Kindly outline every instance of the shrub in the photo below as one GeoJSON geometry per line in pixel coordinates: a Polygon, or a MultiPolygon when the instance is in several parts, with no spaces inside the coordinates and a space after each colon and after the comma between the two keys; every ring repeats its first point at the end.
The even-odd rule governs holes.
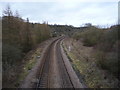
{"type": "Polygon", "coordinates": [[[106,56],[107,58],[106,59],[107,61],[106,66],[107,68],[105,69],[107,69],[114,74],[117,74],[118,72],[118,53],[116,52],[110,52],[112,53],[108,53],[106,56]]]}
{"type": "Polygon", "coordinates": [[[3,47],[2,51],[2,55],[3,65],[3,69],[9,68],[7,67],[9,64],[11,66],[16,64],[14,63],[18,63],[19,61],[19,59],[20,61],[22,57],[22,53],[21,50],[19,48],[12,45],[3,44],[3,45],[2,49],[3,47]],[[6,63],[7,65],[6,67],[6,63]]]}
{"type": "Polygon", "coordinates": [[[75,33],[74,33],[72,37],[77,40],[79,40],[81,37],[81,33],[77,32],[75,33]]]}
{"type": "Polygon", "coordinates": [[[92,26],[87,28],[83,31],[78,33],[75,33],[73,38],[78,39],[82,38],[83,42],[84,45],[87,46],[94,46],[95,44],[95,56],[97,65],[101,68],[105,70],[107,70],[111,73],[118,77],[119,79],[119,75],[118,72],[120,72],[120,68],[119,67],[120,63],[119,63],[120,61],[118,59],[119,49],[118,51],[119,47],[120,40],[119,35],[120,35],[119,28],[120,26],[118,25],[114,26],[110,27],[112,28],[104,29],[105,30],[99,29],[97,28],[92,26]]]}
{"type": "Polygon", "coordinates": [[[118,30],[108,30],[104,32],[102,37],[101,38],[100,42],[97,46],[97,48],[103,51],[108,51],[112,50],[112,49],[114,45],[118,39],[118,30]]]}
{"type": "Polygon", "coordinates": [[[103,64],[106,62],[105,59],[105,53],[101,51],[96,51],[95,55],[96,59],[96,62],[98,66],[103,68],[104,69],[107,67],[103,64]]]}
{"type": "Polygon", "coordinates": [[[102,35],[103,31],[104,30],[101,30],[95,27],[90,27],[88,28],[82,32],[78,33],[75,34],[74,37],[76,39],[82,38],[83,42],[85,46],[91,46],[96,45],[99,41],[102,35]]]}
{"type": "Polygon", "coordinates": [[[118,60],[118,56],[117,52],[111,52],[106,54],[105,52],[101,51],[97,51],[95,55],[96,55],[96,61],[98,66],[105,70],[107,70],[116,76],[118,75],[118,69],[119,71],[118,67],[118,63],[119,61],[118,60]]]}

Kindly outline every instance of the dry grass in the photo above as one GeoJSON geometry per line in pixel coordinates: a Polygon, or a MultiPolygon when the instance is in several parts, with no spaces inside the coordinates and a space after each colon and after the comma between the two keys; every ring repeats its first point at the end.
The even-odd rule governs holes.
{"type": "Polygon", "coordinates": [[[117,87],[117,79],[111,75],[106,71],[105,70],[101,70],[96,64],[96,61],[93,54],[94,51],[92,47],[87,47],[82,45],[84,44],[80,42],[82,41],[78,41],[68,38],[66,40],[65,39],[63,44],[65,51],[66,51],[68,56],[72,61],[73,62],[71,62],[74,68],[82,75],[83,79],[87,85],[88,87],[93,88],[108,88],[117,87]],[[69,52],[69,47],[71,47],[71,49],[69,52]]]}
{"type": "Polygon", "coordinates": [[[23,70],[21,74],[19,75],[18,79],[19,80],[15,83],[19,85],[25,78],[29,73],[36,63],[38,59],[41,54],[42,50],[43,49],[39,48],[38,49],[34,51],[31,55],[27,56],[26,60],[27,59],[28,59],[25,63],[23,67],[23,70]]]}

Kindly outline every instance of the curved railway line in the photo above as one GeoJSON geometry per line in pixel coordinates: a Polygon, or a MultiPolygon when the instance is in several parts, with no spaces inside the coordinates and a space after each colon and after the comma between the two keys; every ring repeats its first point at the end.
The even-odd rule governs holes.
{"type": "MultiPolygon", "coordinates": [[[[74,83],[73,80],[75,79],[71,79],[70,73],[69,72],[65,63],[65,61],[62,54],[61,49],[61,44],[60,46],[61,41],[65,38],[63,37],[61,37],[57,39],[52,42],[47,49],[45,53],[40,66],[39,77],[39,81],[36,86],[36,90],[40,88],[76,88],[74,83]]],[[[81,85],[80,87],[82,88],[81,85]]]]}

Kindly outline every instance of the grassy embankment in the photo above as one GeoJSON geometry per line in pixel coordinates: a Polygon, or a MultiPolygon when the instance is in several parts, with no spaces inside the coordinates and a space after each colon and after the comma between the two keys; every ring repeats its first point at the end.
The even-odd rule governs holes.
{"type": "Polygon", "coordinates": [[[109,29],[105,30],[103,30],[93,27],[92,27],[82,31],[84,32],[76,33],[74,34],[73,39],[67,40],[65,40],[63,46],[68,56],[69,57],[74,69],[81,74],[84,80],[88,86],[89,87],[96,87],[105,88],[118,87],[118,81],[119,77],[118,72],[119,72],[118,61],[118,52],[117,52],[119,40],[118,35],[118,27],[113,27],[109,29]],[[69,46],[71,47],[71,51],[69,51],[69,46]]]}

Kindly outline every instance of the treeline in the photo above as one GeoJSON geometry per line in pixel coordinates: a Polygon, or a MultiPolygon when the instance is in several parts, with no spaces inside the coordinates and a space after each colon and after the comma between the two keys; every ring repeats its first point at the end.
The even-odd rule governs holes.
{"type": "Polygon", "coordinates": [[[93,26],[88,27],[85,29],[83,31],[74,33],[73,38],[77,40],[81,40],[85,46],[90,46],[94,47],[95,51],[95,53],[94,53],[97,65],[101,68],[108,71],[114,75],[118,78],[120,79],[120,72],[119,74],[120,70],[120,62],[119,58],[120,54],[119,56],[119,52],[120,36],[119,38],[120,34],[119,29],[120,29],[120,25],[116,25],[109,28],[105,29],[98,28],[93,26]]]}
{"type": "MultiPolygon", "coordinates": [[[[51,27],[52,31],[52,35],[54,36],[58,36],[63,35],[70,36],[70,37],[76,32],[80,32],[86,29],[88,25],[86,23],[86,26],[82,27],[75,27],[71,25],[61,25],[57,24],[59,25],[55,24],[53,25],[48,25],[51,27]]],[[[89,26],[90,26],[90,25],[89,24],[89,26]]]]}
{"type": "MultiPolygon", "coordinates": [[[[14,16],[13,13],[10,8],[10,6],[9,6],[4,10],[2,18],[2,53],[3,71],[3,87],[5,86],[4,82],[8,82],[12,80],[13,74],[17,74],[13,72],[18,72],[17,67],[18,66],[23,62],[22,60],[25,54],[32,49],[38,44],[47,39],[51,37],[51,31],[49,26],[45,23],[41,24],[37,23],[30,23],[28,17],[27,20],[23,20],[18,13],[17,11],[14,16]]],[[[18,77],[16,76],[15,76],[16,78],[18,77]]]]}
{"type": "Polygon", "coordinates": [[[71,36],[74,32],[79,31],[83,28],[79,27],[75,27],[71,25],[58,25],[54,24],[56,25],[48,25],[50,26],[52,30],[52,34],[53,36],[57,36],[64,35],[71,36]]]}

